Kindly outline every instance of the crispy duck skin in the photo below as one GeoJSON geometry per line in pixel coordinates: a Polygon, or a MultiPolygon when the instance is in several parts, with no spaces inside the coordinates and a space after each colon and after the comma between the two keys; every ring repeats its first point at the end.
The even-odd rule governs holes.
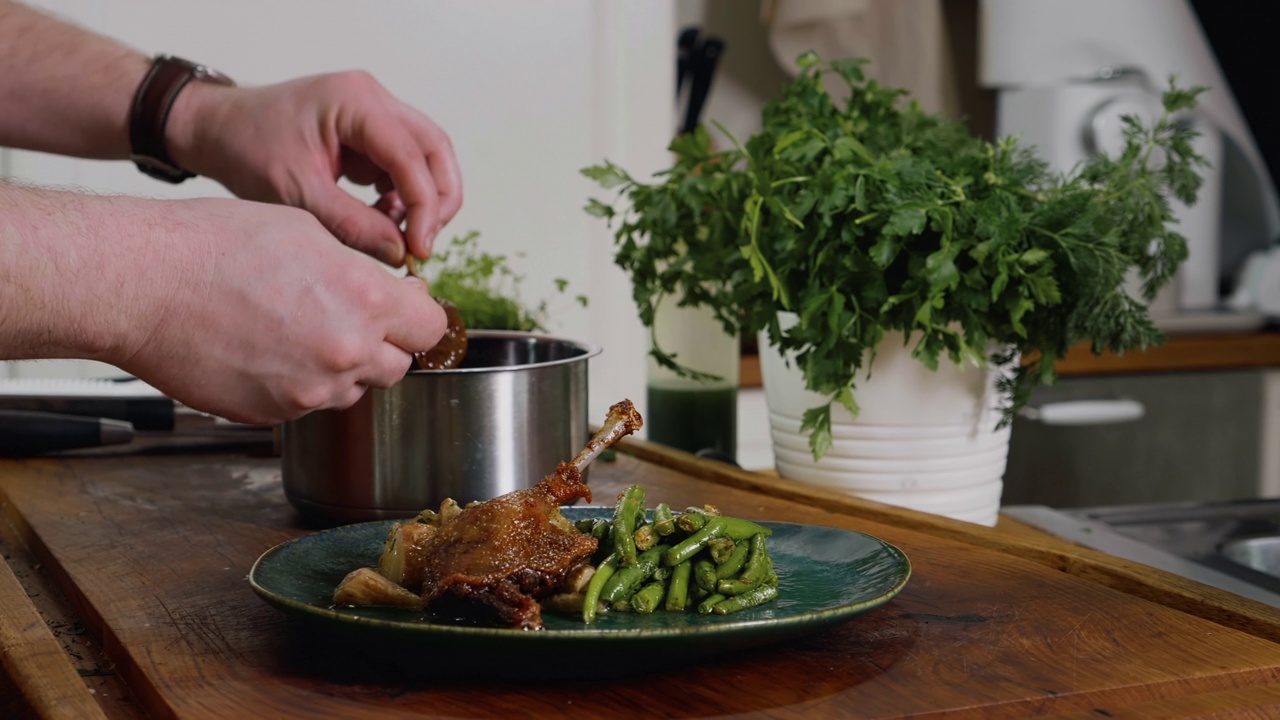
{"type": "Polygon", "coordinates": [[[642,421],[629,400],[613,405],[602,429],[571,463],[560,463],[555,472],[534,487],[507,494],[463,510],[455,519],[444,523],[424,545],[422,555],[425,566],[422,595],[425,605],[447,595],[492,607],[506,624],[519,629],[541,629],[541,609],[537,599],[555,592],[575,568],[588,559],[597,548],[597,539],[580,532],[560,514],[559,506],[580,498],[591,499],[591,489],[581,481],[581,469],[613,442],[641,427],[642,421]]]}
{"type": "MultiPolygon", "coordinates": [[[[460,509],[451,500],[443,503],[439,514],[424,512],[419,521],[393,526],[378,566],[381,575],[413,592],[420,592],[423,607],[446,597],[489,606],[509,627],[534,630],[543,628],[539,599],[558,592],[597,548],[598,540],[577,530],[560,512],[560,506],[581,498],[591,500],[591,490],[582,480],[581,471],[611,444],[641,428],[643,421],[629,400],[612,405],[601,429],[571,462],[561,464],[537,485],[460,509]]],[[[348,599],[366,597],[340,585],[338,592],[348,599]]],[[[354,583],[356,573],[347,578],[354,583]]]]}
{"type": "Polygon", "coordinates": [[[422,586],[423,602],[428,605],[441,597],[450,596],[491,606],[505,623],[520,629],[536,629],[542,626],[540,607],[536,600],[559,587],[571,570],[590,557],[597,547],[596,538],[579,532],[560,515],[559,505],[590,494],[575,467],[562,464],[556,474],[530,489],[510,493],[464,510],[455,520],[443,524],[424,548],[425,576],[422,586]]]}

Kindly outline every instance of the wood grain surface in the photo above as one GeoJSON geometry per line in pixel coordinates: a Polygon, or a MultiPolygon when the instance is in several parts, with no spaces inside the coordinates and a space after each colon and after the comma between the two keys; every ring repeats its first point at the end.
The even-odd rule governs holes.
{"type": "MultiPolygon", "coordinates": [[[[92,699],[108,720],[140,720],[144,717],[95,636],[82,621],[44,565],[27,549],[4,513],[0,513],[0,552],[6,562],[0,571],[9,573],[18,584],[23,598],[7,597],[0,603],[0,613],[41,623],[54,640],[52,646],[42,642],[42,660],[38,663],[10,650],[0,650],[2,663],[21,666],[21,670],[5,672],[0,679],[0,718],[7,720],[60,717],[85,718],[98,717],[82,703],[92,699]],[[15,683],[14,678],[24,675],[38,681],[15,683]],[[78,684],[69,679],[74,676],[81,680],[78,684]]],[[[30,627],[26,632],[35,635],[42,634],[30,627]]]]}
{"type": "Polygon", "coordinates": [[[0,665],[6,673],[9,698],[0,704],[0,714],[12,718],[28,716],[63,720],[105,720],[106,716],[93,698],[45,622],[31,602],[26,590],[7,564],[0,567],[0,665]]]}
{"type": "Polygon", "coordinates": [[[641,459],[711,483],[739,488],[756,494],[792,501],[861,519],[915,529],[930,536],[946,538],[999,551],[1139,597],[1280,643],[1280,609],[1154,568],[1062,541],[1006,518],[996,529],[855,498],[835,490],[783,479],[774,474],[746,471],[704,459],[655,443],[627,441],[627,451],[641,459]]]}
{"type": "Polygon", "coordinates": [[[144,712],[155,718],[488,717],[886,717],[1009,718],[1110,710],[1217,697],[1239,704],[1243,694],[1280,683],[1280,644],[1165,605],[981,541],[972,543],[958,528],[946,531],[870,504],[862,515],[814,496],[750,487],[746,480],[694,463],[694,472],[638,457],[651,448],[639,443],[591,472],[597,504],[607,504],[626,484],[643,483],[651,500],[679,506],[713,502],[732,515],[859,529],[893,543],[909,555],[915,572],[904,592],[889,604],[819,635],[680,668],[638,668],[634,676],[591,681],[524,681],[421,677],[412,656],[357,655],[299,627],[251,593],[245,575],[256,557],[274,544],[309,532],[281,495],[277,460],[230,455],[110,457],[0,463],[0,494],[8,520],[29,550],[43,562],[102,645],[144,712]]]}

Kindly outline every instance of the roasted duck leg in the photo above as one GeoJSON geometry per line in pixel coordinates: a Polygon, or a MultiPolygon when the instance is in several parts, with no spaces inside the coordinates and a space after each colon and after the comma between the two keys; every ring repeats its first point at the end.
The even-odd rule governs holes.
{"type": "Polygon", "coordinates": [[[560,514],[559,506],[580,498],[591,499],[591,489],[581,481],[581,471],[605,448],[641,427],[642,421],[631,402],[626,400],[611,407],[603,427],[571,463],[560,463],[554,472],[533,488],[513,492],[463,510],[452,522],[443,523],[424,549],[425,572],[421,589],[424,605],[447,595],[492,607],[503,621],[518,629],[539,629],[543,626],[538,598],[555,592],[570,572],[595,552],[598,540],[580,532],[560,514]]]}
{"type": "MultiPolygon", "coordinates": [[[[560,514],[560,506],[579,498],[591,499],[591,489],[582,482],[581,473],[605,448],[639,429],[644,422],[630,401],[625,400],[611,407],[602,428],[571,462],[563,462],[537,485],[459,510],[448,502],[431,521],[407,523],[394,527],[379,565],[381,574],[411,591],[420,591],[424,606],[447,597],[491,607],[512,628],[539,629],[543,626],[538,599],[553,593],[597,548],[597,539],[580,532],[560,514]]],[[[339,595],[350,598],[339,586],[339,595]]]]}

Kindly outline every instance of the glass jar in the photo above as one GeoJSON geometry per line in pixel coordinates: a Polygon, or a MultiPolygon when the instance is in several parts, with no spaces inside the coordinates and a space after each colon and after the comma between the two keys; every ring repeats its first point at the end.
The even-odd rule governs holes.
{"type": "Polygon", "coordinates": [[[681,376],[658,364],[651,355],[648,362],[647,414],[646,425],[649,440],[691,452],[712,451],[731,460],[736,457],[737,431],[737,397],[740,355],[738,338],[727,333],[709,308],[678,307],[673,298],[663,298],[655,310],[654,333],[658,346],[681,365],[703,373],[718,376],[718,380],[700,380],[681,376]]]}

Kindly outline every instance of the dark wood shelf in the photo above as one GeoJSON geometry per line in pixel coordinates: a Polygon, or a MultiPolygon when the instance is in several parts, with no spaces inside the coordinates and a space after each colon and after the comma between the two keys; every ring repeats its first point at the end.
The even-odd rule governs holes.
{"type": "Polygon", "coordinates": [[[1225,370],[1267,367],[1280,367],[1280,332],[1257,332],[1248,334],[1170,335],[1164,344],[1141,351],[1117,355],[1106,353],[1096,356],[1086,344],[1074,347],[1056,367],[1063,376],[1155,372],[1225,370]]]}
{"type": "MultiPolygon", "coordinates": [[[[1184,372],[1243,369],[1266,367],[1280,367],[1280,331],[1240,334],[1170,335],[1162,345],[1120,355],[1106,353],[1095,355],[1087,343],[1076,346],[1056,365],[1061,376],[1075,376],[1161,372],[1184,372]]],[[[759,356],[744,352],[740,366],[740,387],[749,388],[762,386],[759,356]]]]}

